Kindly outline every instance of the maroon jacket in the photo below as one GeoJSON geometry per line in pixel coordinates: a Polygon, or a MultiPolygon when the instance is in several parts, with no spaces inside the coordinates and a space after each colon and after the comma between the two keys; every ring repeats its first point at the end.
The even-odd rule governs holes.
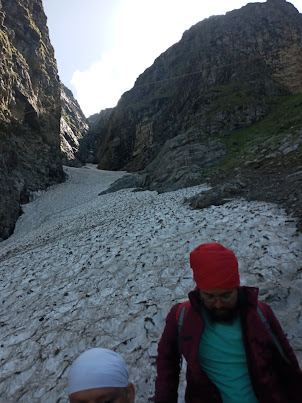
{"type": "MultiPolygon", "coordinates": [[[[258,288],[239,287],[238,297],[242,327],[242,333],[250,376],[254,391],[260,403],[302,403],[302,373],[294,353],[277,319],[269,306],[264,304],[269,322],[274,333],[278,338],[286,355],[290,361],[290,364],[286,363],[276,348],[268,331],[258,314],[257,309],[258,288]]],[[[198,357],[198,349],[204,326],[204,322],[200,313],[200,301],[198,297],[198,291],[193,291],[188,295],[192,306],[187,312],[180,334],[181,350],[187,362],[187,385],[185,399],[186,403],[221,403],[222,401],[219,390],[210,380],[199,364],[198,357]]],[[[155,389],[155,403],[177,403],[179,376],[180,367],[179,362],[176,312],[179,304],[175,304],[167,317],[164,331],[158,346],[157,369],[157,375],[155,389]]]]}

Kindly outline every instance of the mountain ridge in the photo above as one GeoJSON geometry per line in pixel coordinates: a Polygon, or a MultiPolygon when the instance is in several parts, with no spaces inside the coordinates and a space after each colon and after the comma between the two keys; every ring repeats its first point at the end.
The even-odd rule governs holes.
{"type": "MultiPolygon", "coordinates": [[[[257,182],[258,190],[242,193],[252,198],[268,198],[261,183],[270,183],[270,172],[274,172],[276,185],[279,174],[280,183],[286,183],[286,176],[293,175],[301,169],[299,158],[301,151],[301,121],[297,127],[288,120],[283,124],[275,120],[270,142],[265,139],[267,147],[271,142],[272,148],[267,149],[263,158],[258,158],[258,169],[249,169],[252,165],[247,165],[251,157],[249,152],[239,160],[235,155],[236,145],[232,146],[233,136],[253,127],[261,129],[258,125],[282,106],[286,107],[287,98],[302,93],[302,16],[293,5],[283,0],[270,0],[265,3],[250,3],[238,10],[230,11],[224,16],[213,16],[196,24],[184,33],[181,40],[159,56],[151,66],[137,79],[133,88],[122,96],[107,122],[100,131],[96,159],[100,169],[126,170],[135,174],[118,181],[109,191],[125,187],[135,187],[163,192],[207,182],[217,185],[217,171],[222,182],[237,177],[239,168],[247,184],[246,189],[253,189],[251,178],[257,182]],[[289,139],[288,147],[293,150],[280,161],[277,142],[289,139]]],[[[283,193],[283,199],[292,200],[285,203],[289,210],[294,199],[302,200],[295,189],[301,183],[297,183],[290,189],[278,186],[278,192],[283,193]]],[[[256,135],[255,147],[262,151],[261,143],[266,136],[265,129],[256,135]]],[[[269,201],[276,200],[276,191],[271,192],[269,201]]],[[[298,201],[292,211],[302,210],[298,201]]],[[[299,109],[296,116],[293,120],[299,120],[299,109]]],[[[252,128],[249,136],[253,139],[252,128]]]]}

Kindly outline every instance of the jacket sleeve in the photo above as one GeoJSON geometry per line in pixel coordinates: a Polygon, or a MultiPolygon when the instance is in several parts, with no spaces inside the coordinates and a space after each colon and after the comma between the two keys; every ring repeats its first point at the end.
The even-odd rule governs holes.
{"type": "Polygon", "coordinates": [[[176,314],[179,304],[174,305],[166,318],[166,323],[165,328],[158,346],[158,355],[156,360],[157,368],[157,376],[155,384],[155,403],[177,403],[180,366],[178,347],[178,342],[177,327],[176,314]]]}
{"type": "Polygon", "coordinates": [[[286,336],[279,322],[274,314],[272,310],[268,305],[264,304],[267,312],[269,322],[273,331],[277,337],[281,345],[286,357],[289,359],[289,365],[281,356],[281,354],[278,354],[278,358],[276,362],[277,369],[280,374],[280,378],[285,388],[292,403],[296,403],[301,402],[302,390],[302,372],[299,366],[299,364],[294,352],[288,341],[286,336]]]}

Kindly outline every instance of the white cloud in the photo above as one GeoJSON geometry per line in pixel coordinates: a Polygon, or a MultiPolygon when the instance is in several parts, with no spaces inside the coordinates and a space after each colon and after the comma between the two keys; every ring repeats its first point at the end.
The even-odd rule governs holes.
{"type": "Polygon", "coordinates": [[[125,85],[132,86],[133,82],[131,83],[127,73],[128,73],[127,69],[123,69],[123,55],[114,51],[103,54],[101,61],[92,65],[89,70],[82,72],[78,70],[74,73],[72,78],[71,83],[76,89],[76,97],[85,115],[88,116],[101,110],[110,107],[114,107],[124,91],[125,85]]]}

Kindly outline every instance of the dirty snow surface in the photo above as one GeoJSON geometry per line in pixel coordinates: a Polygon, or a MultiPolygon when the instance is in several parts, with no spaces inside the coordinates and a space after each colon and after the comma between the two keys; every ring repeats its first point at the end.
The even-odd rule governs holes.
{"type": "Polygon", "coordinates": [[[138,403],[145,403],[154,396],[155,362],[158,341],[163,330],[166,315],[174,303],[185,300],[189,291],[194,287],[188,254],[201,243],[216,241],[233,250],[238,257],[242,284],[260,287],[260,299],[270,304],[284,328],[301,364],[302,360],[302,319],[301,310],[302,288],[302,238],[295,234],[295,221],[287,216],[278,206],[261,202],[247,202],[243,200],[233,200],[222,206],[193,211],[182,201],[207,187],[198,186],[164,194],[149,191],[135,192],[130,189],[104,195],[98,194],[125,173],[96,170],[95,166],[89,165],[82,168],[64,168],[70,177],[66,182],[36,195],[35,200],[24,206],[25,213],[19,218],[14,235],[0,244],[1,336],[1,363],[0,402],[67,402],[67,375],[70,364],[85,349],[98,346],[113,349],[124,357],[129,366],[130,376],[136,387],[138,403]]]}

